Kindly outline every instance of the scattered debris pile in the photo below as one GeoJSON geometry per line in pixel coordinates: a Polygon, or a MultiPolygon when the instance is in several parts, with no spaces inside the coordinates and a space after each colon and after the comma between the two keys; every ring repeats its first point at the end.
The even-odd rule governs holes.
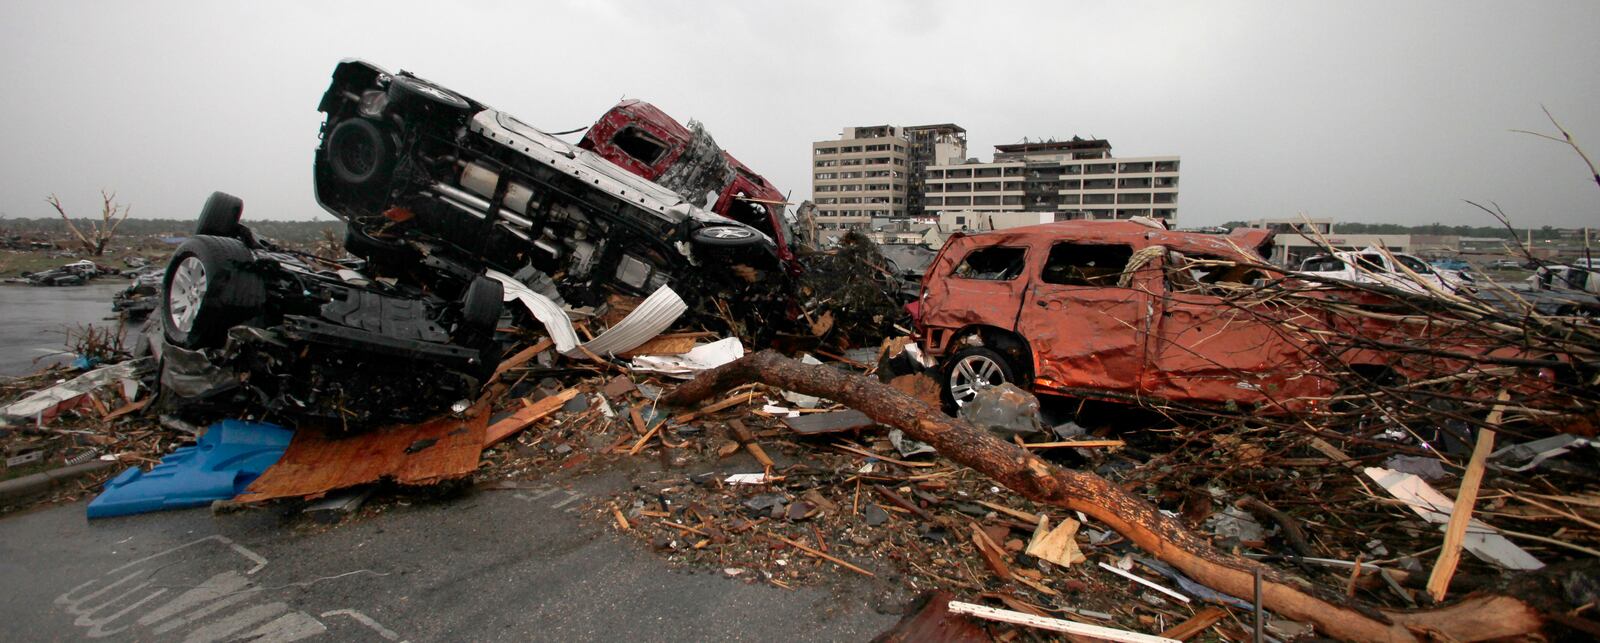
{"type": "MultiPolygon", "coordinates": [[[[833,252],[796,253],[770,184],[725,185],[713,216],[651,180],[694,170],[696,191],[739,167],[695,124],[654,152],[690,153],[692,167],[614,166],[653,138],[571,145],[424,80],[351,61],[336,69],[316,175],[320,199],[351,225],[343,246],[359,259],[334,261],[280,248],[239,224],[242,202],[218,192],[162,276],[156,314],[132,352],[91,335],[79,364],[0,383],[3,510],[83,496],[114,474],[91,517],[207,504],[218,510],[276,505],[349,516],[380,487],[408,494],[443,488],[517,489],[523,480],[619,472],[631,487],[587,506],[594,523],[630,535],[675,564],[778,587],[860,581],[873,589],[875,609],[907,615],[883,640],[1044,638],[1048,632],[1125,641],[1326,637],[1355,640],[1477,639],[1600,633],[1600,474],[1595,474],[1600,332],[1589,318],[1547,314],[1508,291],[1487,299],[1469,289],[1407,288],[1283,271],[1255,258],[1261,230],[1177,246],[1182,236],[1123,221],[1103,225],[1144,245],[1138,249],[996,254],[930,272],[926,285],[953,275],[1025,297],[1027,256],[1058,258],[1056,284],[1148,302],[1095,328],[1125,328],[1115,364],[1076,352],[1111,336],[1067,327],[1108,310],[1024,305],[1060,351],[1047,354],[1011,312],[1010,328],[933,337],[926,317],[906,326],[909,286],[865,237],[850,236],[833,252]],[[1076,374],[1102,371],[1069,401],[1051,395],[1050,373],[1002,369],[1077,355],[1076,374]],[[1188,304],[1201,340],[1137,329],[1158,300],[1188,304]],[[1204,338],[1247,326],[1257,340],[1206,353],[1204,338]],[[1232,396],[1150,394],[1184,389],[1173,362],[1204,391],[1236,390],[1232,396]],[[441,387],[425,356],[462,378],[441,387]]],[[[666,125],[650,107],[623,103],[607,136],[628,136],[628,123],[666,125]]]]}
{"type": "Polygon", "coordinates": [[[801,258],[807,270],[799,288],[805,300],[804,316],[812,335],[845,348],[876,345],[885,338],[907,334],[910,328],[910,321],[904,306],[914,299],[918,285],[895,273],[877,245],[858,232],[852,231],[842,237],[837,247],[814,252],[801,258]]]}

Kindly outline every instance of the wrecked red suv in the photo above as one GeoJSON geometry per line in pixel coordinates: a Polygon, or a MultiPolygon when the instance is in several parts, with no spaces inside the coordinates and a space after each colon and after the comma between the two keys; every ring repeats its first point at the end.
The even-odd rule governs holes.
{"type": "MultiPolygon", "coordinates": [[[[1174,232],[1136,221],[1070,221],[951,237],[926,273],[917,314],[919,340],[931,356],[941,359],[941,382],[948,404],[962,406],[984,388],[1011,381],[1039,393],[1132,400],[1147,398],[1176,401],[1294,408],[1300,400],[1330,394],[1338,385],[1320,366],[1327,356],[1273,322],[1290,311],[1232,305],[1213,286],[1221,283],[1248,284],[1265,277],[1260,268],[1273,236],[1268,230],[1240,229],[1226,235],[1174,232]]],[[[1390,368],[1391,354],[1355,349],[1334,357],[1354,370],[1390,368]]]]}
{"type": "Polygon", "coordinates": [[[756,228],[774,240],[778,257],[791,275],[798,275],[802,269],[796,259],[796,239],[791,221],[784,208],[785,197],[775,186],[718,146],[709,133],[699,122],[692,120],[687,127],[649,102],[629,98],[612,107],[589,129],[578,145],[647,180],[654,182],[715,213],[756,228]]]}

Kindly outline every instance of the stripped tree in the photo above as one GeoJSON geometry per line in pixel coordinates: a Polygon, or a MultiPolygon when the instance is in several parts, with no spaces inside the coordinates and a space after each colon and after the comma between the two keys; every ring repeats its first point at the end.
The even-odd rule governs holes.
{"type": "Polygon", "coordinates": [[[58,213],[83,249],[93,256],[102,256],[109,243],[114,237],[118,228],[131,212],[131,205],[123,205],[114,202],[115,194],[101,190],[103,204],[100,222],[91,220],[81,227],[67,214],[58,197],[52,193],[46,200],[58,213]]]}

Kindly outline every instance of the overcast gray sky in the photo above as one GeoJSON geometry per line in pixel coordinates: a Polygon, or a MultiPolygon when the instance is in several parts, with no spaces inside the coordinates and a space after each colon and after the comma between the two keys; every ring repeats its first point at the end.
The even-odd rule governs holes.
{"type": "Polygon", "coordinates": [[[307,219],[326,216],[313,201],[309,172],[320,116],[314,108],[339,58],[362,57],[392,70],[405,68],[554,132],[587,125],[622,96],[648,99],[682,120],[700,119],[725,147],[799,200],[810,196],[809,142],[837,136],[844,125],[956,122],[969,130],[972,155],[988,159],[993,145],[1033,137],[1096,136],[1109,139],[1118,155],[1182,154],[1180,226],[1305,213],[1344,220],[1488,225],[1463,199],[1498,201],[1521,225],[1600,226],[1600,192],[1570,149],[1507,130],[1548,130],[1541,102],[1600,156],[1600,2],[1566,2],[1170,2],[635,2],[4,2],[0,7],[0,213],[13,217],[52,216],[43,198],[54,191],[75,214],[93,215],[102,185],[144,217],[191,217],[212,189],[244,197],[247,218],[307,219]]]}

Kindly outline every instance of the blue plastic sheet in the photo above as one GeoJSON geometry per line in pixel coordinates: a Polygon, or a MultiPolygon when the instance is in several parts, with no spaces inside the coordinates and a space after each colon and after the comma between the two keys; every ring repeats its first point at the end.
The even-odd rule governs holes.
{"type": "Polygon", "coordinates": [[[88,515],[90,519],[209,505],[213,500],[230,499],[242,492],[264,471],[279,460],[290,442],[292,431],[273,424],[232,420],[225,420],[210,426],[193,447],[178,448],[148,472],[134,466],[108,481],[103,492],[88,505],[88,515]]]}

